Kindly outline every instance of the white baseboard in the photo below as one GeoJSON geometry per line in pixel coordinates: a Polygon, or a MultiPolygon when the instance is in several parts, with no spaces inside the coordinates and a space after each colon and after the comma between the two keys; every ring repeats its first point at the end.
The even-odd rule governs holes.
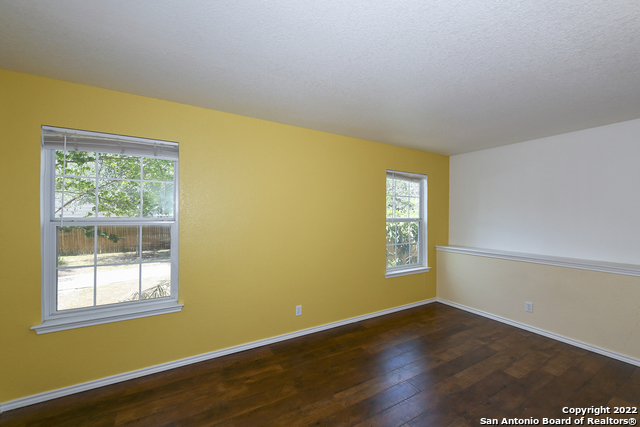
{"type": "Polygon", "coordinates": [[[559,341],[621,361],[640,367],[640,359],[638,359],[615,352],[554,333],[515,321],[496,315],[460,304],[440,298],[436,298],[438,302],[456,308],[497,321],[547,337],[559,341]]]}
{"type": "Polygon", "coordinates": [[[335,322],[293,332],[228,348],[181,359],[91,381],[12,400],[0,404],[0,413],[26,406],[74,394],[156,373],[216,358],[235,353],[318,332],[353,323],[436,302],[436,298],[432,298],[355,317],[335,322]]]}

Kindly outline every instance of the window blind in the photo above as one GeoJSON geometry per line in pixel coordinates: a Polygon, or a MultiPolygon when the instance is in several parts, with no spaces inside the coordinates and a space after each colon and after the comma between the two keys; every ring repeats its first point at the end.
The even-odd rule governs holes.
{"type": "Polygon", "coordinates": [[[122,154],[131,156],[152,157],[167,160],[178,160],[178,143],[165,141],[123,136],[69,129],[42,126],[42,143],[45,148],[57,150],[97,152],[115,154],[122,154]]]}
{"type": "Polygon", "coordinates": [[[413,182],[419,183],[423,178],[424,180],[424,176],[416,174],[406,173],[407,172],[390,171],[388,170],[386,173],[387,178],[392,179],[400,179],[408,181],[413,182]]]}

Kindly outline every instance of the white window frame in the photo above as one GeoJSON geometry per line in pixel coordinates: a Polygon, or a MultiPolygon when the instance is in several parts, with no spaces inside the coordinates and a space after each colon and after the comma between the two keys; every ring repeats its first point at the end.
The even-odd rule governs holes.
{"type": "MultiPolygon", "coordinates": [[[[432,268],[428,266],[428,254],[427,249],[428,245],[427,234],[427,175],[390,170],[386,170],[386,177],[391,177],[398,179],[414,182],[419,182],[420,186],[420,197],[419,218],[408,218],[404,219],[394,218],[387,218],[387,223],[391,222],[418,221],[419,225],[418,250],[419,256],[418,263],[409,265],[386,267],[385,278],[390,278],[427,272],[432,268]]],[[[385,195],[386,193],[386,179],[385,180],[385,195]]]]}
{"type": "MultiPolygon", "coordinates": [[[[181,311],[183,304],[178,302],[178,175],[177,144],[172,142],[153,140],[46,126],[42,126],[41,153],[41,234],[42,288],[41,297],[42,323],[31,328],[39,334],[83,327],[181,311]],[[124,152],[139,157],[143,154],[135,153],[135,147],[152,147],[147,149],[151,154],[144,157],[153,157],[153,152],[169,146],[176,152],[174,171],[174,215],[172,219],[115,218],[56,218],[52,216],[55,190],[55,148],[45,147],[44,131],[58,132],[88,138],[102,138],[107,145],[131,145],[134,153],[124,152]],[[170,225],[171,249],[171,295],[167,297],[72,309],[58,311],[56,301],[57,226],[62,224],[75,226],[90,225],[100,226],[111,225],[170,225]]],[[[69,151],[74,149],[73,143],[69,143],[69,151]]],[[[79,151],[90,151],[85,148],[79,151]]]]}

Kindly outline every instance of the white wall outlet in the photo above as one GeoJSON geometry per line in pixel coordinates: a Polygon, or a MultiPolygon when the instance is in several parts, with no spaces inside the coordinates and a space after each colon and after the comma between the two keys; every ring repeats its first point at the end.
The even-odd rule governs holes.
{"type": "Polygon", "coordinates": [[[533,303],[531,302],[525,302],[525,311],[528,312],[533,312],[533,303]]]}
{"type": "Polygon", "coordinates": [[[301,305],[297,305],[296,308],[296,316],[300,316],[302,313],[302,307],[301,305]]]}

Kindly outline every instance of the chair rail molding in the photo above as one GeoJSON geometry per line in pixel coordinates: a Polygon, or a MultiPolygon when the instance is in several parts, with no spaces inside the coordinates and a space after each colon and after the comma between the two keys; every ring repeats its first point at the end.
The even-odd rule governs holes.
{"type": "Polygon", "coordinates": [[[447,252],[470,255],[524,262],[541,264],[594,271],[640,277],[640,265],[615,263],[611,262],[589,260],[543,255],[524,253],[478,248],[459,246],[436,246],[437,251],[442,252],[447,252]]]}

